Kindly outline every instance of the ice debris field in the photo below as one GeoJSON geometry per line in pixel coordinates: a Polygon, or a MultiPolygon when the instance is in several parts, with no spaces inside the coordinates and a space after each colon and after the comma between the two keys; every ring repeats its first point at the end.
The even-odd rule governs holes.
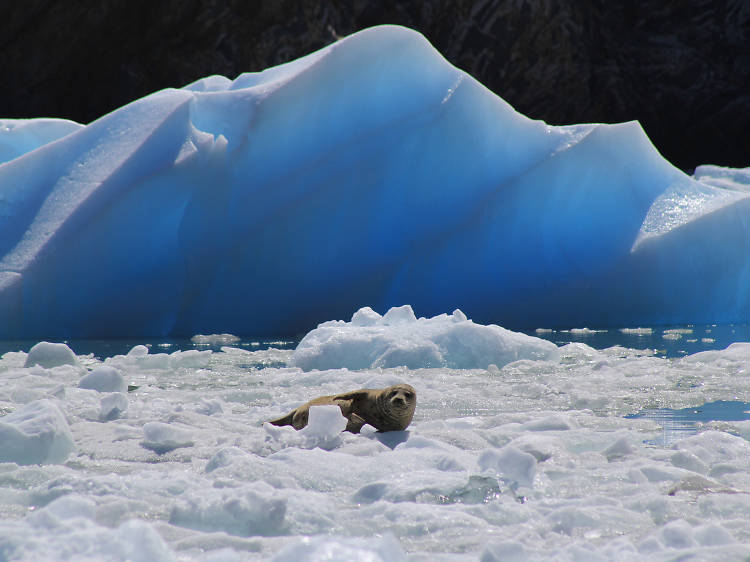
{"type": "Polygon", "coordinates": [[[415,31],[386,25],[363,31],[291,63],[230,79],[214,76],[147,96],[85,125],[57,119],[0,120],[0,341],[7,352],[0,356],[0,561],[78,560],[327,561],[746,560],[750,558],[750,342],[719,346],[715,337],[750,319],[748,266],[750,170],[700,166],[691,177],[664,161],[637,123],[552,126],[526,118],[465,73],[449,64],[415,31]],[[345,433],[346,421],[336,406],[314,407],[303,431],[263,424],[318,396],[403,382],[417,389],[415,419],[406,431],[345,433]],[[606,347],[549,340],[505,328],[539,328],[537,336],[597,334],[610,326],[616,341],[606,347]],[[82,339],[125,338],[135,341],[121,353],[75,352],[82,339]],[[630,342],[639,340],[685,347],[671,356],[630,342]],[[267,345],[256,338],[305,335],[267,345]],[[170,337],[193,337],[176,348],[170,337]]]}
{"type": "Polygon", "coordinates": [[[668,406],[698,411],[704,403],[749,396],[750,344],[736,343],[727,348],[669,359],[623,346],[597,350],[581,342],[560,346],[541,339],[470,321],[461,311],[418,319],[410,306],[402,306],[381,315],[365,307],[348,320],[327,322],[309,333],[294,349],[260,348],[225,334],[197,337],[194,349],[169,351],[169,347],[136,345],[125,354],[106,357],[76,354],[65,344],[41,342],[28,351],[7,352],[0,360],[0,560],[200,560],[204,561],[443,560],[746,560],[750,555],[750,422],[745,415],[673,428],[657,417],[637,415],[645,409],[668,406]],[[405,431],[377,433],[367,425],[359,436],[341,431],[347,423],[336,406],[312,407],[309,426],[300,431],[263,424],[313,397],[361,388],[378,388],[403,381],[418,391],[414,423],[405,431]]]}
{"type": "Polygon", "coordinates": [[[241,335],[300,334],[331,318],[345,318],[364,305],[383,310],[409,302],[428,317],[459,308],[476,321],[517,328],[747,322],[750,316],[747,261],[750,171],[706,167],[690,177],[663,159],[637,123],[552,126],[525,117],[464,72],[449,64],[420,34],[402,27],[386,26],[364,30],[298,60],[234,79],[210,76],[185,87],[154,92],[85,126],[53,119],[0,121],[0,230],[0,338],[82,338],[181,335],[228,332],[241,335]]]}

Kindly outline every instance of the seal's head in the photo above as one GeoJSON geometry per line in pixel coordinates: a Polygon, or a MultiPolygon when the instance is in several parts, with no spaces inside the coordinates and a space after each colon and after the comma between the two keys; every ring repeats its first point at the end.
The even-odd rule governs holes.
{"type": "Polygon", "coordinates": [[[377,409],[382,427],[377,427],[382,431],[404,430],[411,423],[416,405],[416,392],[414,388],[407,384],[398,384],[393,386],[380,390],[377,399],[377,409]]]}

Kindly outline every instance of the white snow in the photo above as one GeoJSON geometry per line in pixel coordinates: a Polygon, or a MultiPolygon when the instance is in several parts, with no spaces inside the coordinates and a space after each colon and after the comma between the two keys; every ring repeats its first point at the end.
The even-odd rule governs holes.
{"type": "MultiPolygon", "coordinates": [[[[224,346],[221,351],[152,353],[143,345],[117,357],[76,356],[76,365],[26,366],[27,352],[6,353],[0,361],[0,554],[7,560],[325,560],[342,558],[368,560],[667,560],[671,559],[740,560],[750,556],[750,421],[707,421],[694,427],[625,416],[649,407],[698,408],[706,402],[736,399],[750,395],[750,344],[742,343],[677,359],[667,359],[624,347],[597,350],[577,342],[541,358],[525,358],[484,368],[424,367],[345,367],[308,371],[292,365],[296,351],[276,349],[249,351],[224,346]],[[417,391],[417,410],[408,430],[381,434],[366,426],[359,435],[342,432],[346,422],[336,406],[312,407],[309,426],[300,432],[264,423],[316,396],[398,383],[409,382],[417,391]],[[114,370],[135,389],[126,393],[79,387],[82,377],[114,370]],[[277,366],[263,367],[266,356],[277,366]]],[[[416,334],[450,333],[450,327],[468,325],[464,345],[491,351],[483,327],[456,313],[418,320],[409,306],[381,316],[366,308],[354,314],[353,321],[327,324],[343,330],[370,330],[370,346],[416,334]]],[[[357,337],[363,349],[368,341],[361,331],[357,337]]]]}
{"type": "MultiPolygon", "coordinates": [[[[522,327],[627,326],[749,321],[750,313],[746,268],[750,231],[745,226],[750,208],[747,171],[700,167],[691,178],[665,161],[637,123],[550,126],[523,116],[467,74],[451,65],[417,32],[398,26],[382,26],[362,31],[288,64],[230,79],[212,75],[183,88],[159,91],[122,107],[85,126],[59,122],[2,120],[0,133],[0,185],[0,339],[89,338],[199,334],[198,339],[212,345],[228,342],[226,334],[265,336],[299,334],[329,318],[341,318],[367,303],[381,311],[408,302],[430,317],[458,307],[474,321],[522,327]]],[[[440,354],[429,347],[401,350],[409,357],[440,354]]]]}

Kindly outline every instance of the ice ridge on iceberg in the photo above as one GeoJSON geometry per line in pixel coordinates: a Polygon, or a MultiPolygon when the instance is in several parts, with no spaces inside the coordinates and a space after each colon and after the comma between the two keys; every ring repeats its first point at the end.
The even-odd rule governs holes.
{"type": "Polygon", "coordinates": [[[398,26],[383,26],[359,32],[291,63],[235,78],[208,77],[180,89],[167,89],[130,103],[86,126],[49,127],[40,140],[28,142],[5,120],[8,161],[0,165],[0,338],[188,335],[227,332],[244,335],[301,333],[329,317],[343,317],[367,304],[381,311],[407,301],[428,316],[459,307],[478,322],[509,326],[614,325],[750,320],[747,271],[749,191],[695,181],[662,159],[638,124],[552,126],[526,118],[463,71],[451,66],[419,33],[398,26]]]}

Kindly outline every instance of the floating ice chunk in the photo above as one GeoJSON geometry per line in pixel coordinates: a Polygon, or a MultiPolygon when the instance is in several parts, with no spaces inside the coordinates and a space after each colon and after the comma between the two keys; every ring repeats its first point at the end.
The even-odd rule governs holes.
{"type": "Polygon", "coordinates": [[[581,328],[574,328],[567,330],[562,330],[563,333],[569,333],[581,337],[591,336],[597,333],[606,333],[608,330],[598,330],[592,329],[585,327],[581,328]]]}
{"type": "Polygon", "coordinates": [[[203,368],[207,366],[211,358],[213,352],[209,350],[200,351],[198,350],[188,350],[184,351],[177,351],[171,354],[170,355],[170,363],[172,369],[181,368],[203,368]]]}
{"type": "Polygon", "coordinates": [[[677,520],[669,523],[660,529],[659,534],[662,543],[667,547],[677,549],[684,549],[696,545],[692,526],[687,522],[683,520],[677,520]]]}
{"type": "Polygon", "coordinates": [[[207,532],[222,531],[232,535],[243,536],[272,535],[277,534],[284,526],[287,503],[286,499],[279,497],[270,486],[264,484],[229,490],[206,490],[192,497],[188,497],[173,507],[168,521],[174,525],[207,532]]]}
{"type": "Polygon", "coordinates": [[[15,522],[0,521],[0,554],[2,560],[19,560],[61,562],[65,560],[105,560],[115,562],[143,562],[155,560],[169,562],[174,560],[174,556],[161,537],[148,523],[138,520],[127,521],[115,529],[99,525],[95,520],[96,506],[92,500],[76,494],[72,494],[55,499],[44,507],[15,522]]]}
{"type": "Polygon", "coordinates": [[[643,336],[650,335],[654,332],[652,328],[620,328],[620,332],[624,334],[631,335],[643,336]]]}
{"type": "Polygon", "coordinates": [[[558,415],[553,415],[521,424],[521,429],[527,431],[563,431],[572,429],[574,426],[568,418],[558,415]]]}
{"type": "Polygon", "coordinates": [[[43,399],[25,405],[17,411],[0,418],[0,462],[14,462],[21,465],[38,464],[54,464],[64,462],[74,447],[73,437],[64,415],[54,401],[47,399],[43,399]]]}
{"type": "Polygon", "coordinates": [[[233,344],[241,340],[239,337],[231,334],[215,334],[205,335],[199,334],[192,336],[191,341],[192,343],[200,345],[207,345],[216,346],[233,344]]]}
{"type": "Polygon", "coordinates": [[[341,442],[341,432],[345,430],[348,420],[342,415],[341,410],[338,405],[324,405],[310,407],[309,414],[308,425],[299,432],[306,440],[308,447],[319,447],[322,449],[330,450],[338,446],[341,442]]]}
{"type": "Polygon", "coordinates": [[[163,454],[177,448],[190,447],[194,445],[191,434],[185,430],[166,423],[158,422],[147,422],[143,427],[145,440],[141,442],[142,447],[152,450],[158,454],[163,454]]]}
{"type": "Polygon", "coordinates": [[[736,342],[731,344],[723,350],[712,350],[700,352],[684,357],[682,361],[693,363],[696,362],[709,363],[713,362],[742,361],[750,361],[750,342],[736,342]]]}
{"type": "Polygon", "coordinates": [[[305,538],[284,548],[272,558],[272,562],[324,562],[336,560],[344,561],[353,560],[372,562],[406,562],[407,556],[395,538],[391,533],[387,533],[381,538],[351,538],[328,536],[305,538]]]}
{"type": "Polygon", "coordinates": [[[352,501],[357,504],[369,504],[382,499],[388,491],[389,487],[389,483],[379,482],[374,482],[361,487],[352,497],[352,501]]]}
{"type": "Polygon", "coordinates": [[[108,394],[101,399],[101,406],[99,418],[102,421],[111,421],[119,418],[128,410],[128,400],[126,395],[120,392],[114,392],[108,394]]]}
{"type": "Polygon", "coordinates": [[[223,409],[221,401],[217,400],[209,399],[201,399],[200,403],[195,407],[195,411],[198,413],[209,416],[223,413],[223,409]]]}
{"type": "Polygon", "coordinates": [[[130,349],[126,357],[136,358],[134,357],[146,357],[149,353],[149,348],[145,345],[139,344],[130,349]]]}
{"type": "Polygon", "coordinates": [[[213,353],[211,350],[198,350],[176,351],[170,354],[164,353],[149,353],[149,349],[143,345],[137,345],[130,350],[127,355],[118,355],[105,359],[106,364],[126,371],[134,369],[145,370],[172,370],[182,368],[202,368],[207,366],[213,353]]]}
{"type": "Polygon", "coordinates": [[[703,546],[716,546],[736,543],[736,541],[730,532],[720,524],[713,523],[700,526],[694,530],[694,536],[697,542],[703,546]]]}
{"type": "Polygon", "coordinates": [[[643,466],[638,470],[651,482],[662,482],[679,481],[687,475],[685,471],[681,469],[664,466],[653,465],[649,466],[643,466]]]}
{"type": "Polygon", "coordinates": [[[519,359],[552,359],[557,357],[557,347],[549,341],[510,331],[494,325],[479,325],[469,320],[458,310],[450,316],[444,314],[431,318],[416,319],[410,305],[391,309],[381,318],[369,308],[361,309],[352,317],[352,322],[326,322],[307,334],[299,344],[292,355],[291,364],[304,370],[342,368],[357,369],[404,366],[410,368],[439,367],[462,368],[487,368],[491,363],[499,367],[519,359]]]}
{"type": "Polygon", "coordinates": [[[547,523],[553,531],[567,535],[572,536],[577,529],[591,529],[599,526],[597,521],[587,510],[574,506],[565,506],[554,510],[546,516],[547,523]]]}
{"type": "Polygon", "coordinates": [[[221,449],[215,453],[206,465],[205,472],[209,473],[219,468],[225,467],[230,465],[234,459],[240,458],[244,458],[248,455],[246,452],[236,447],[230,447],[221,449]]]}
{"type": "Polygon", "coordinates": [[[537,462],[535,458],[532,454],[524,452],[510,445],[498,449],[485,450],[479,457],[478,463],[481,470],[493,470],[507,480],[515,483],[521,486],[532,487],[536,471],[537,462]]]}
{"type": "Polygon", "coordinates": [[[68,346],[62,343],[39,342],[31,348],[27,357],[24,367],[31,367],[35,365],[39,365],[44,368],[51,368],[63,365],[77,365],[78,363],[74,353],[68,346]]]}
{"type": "Polygon", "coordinates": [[[76,495],[68,495],[56,499],[46,506],[44,511],[53,515],[59,519],[71,519],[77,517],[89,519],[94,519],[95,515],[95,505],[93,501],[82,496],[76,495]]]}
{"type": "Polygon", "coordinates": [[[99,365],[90,372],[81,378],[78,385],[79,388],[95,390],[99,392],[112,392],[123,393],[127,391],[127,384],[124,378],[117,369],[106,365],[99,365]]]}
{"type": "Polygon", "coordinates": [[[131,562],[158,560],[168,562],[176,559],[172,552],[156,530],[146,522],[138,520],[130,520],[119,526],[116,531],[116,539],[120,546],[117,551],[110,553],[110,560],[120,560],[131,562]]]}
{"type": "Polygon", "coordinates": [[[673,466],[681,468],[704,475],[708,473],[708,465],[705,463],[693,453],[687,450],[681,450],[683,451],[678,451],[671,455],[670,460],[673,466]]]}
{"type": "Polygon", "coordinates": [[[480,558],[480,562],[526,562],[529,558],[524,546],[520,543],[513,541],[505,541],[507,542],[488,543],[482,552],[480,558]]]}
{"type": "Polygon", "coordinates": [[[620,460],[626,457],[633,455],[636,451],[627,438],[623,436],[617,439],[613,444],[606,448],[603,452],[609,462],[620,460]]]}

